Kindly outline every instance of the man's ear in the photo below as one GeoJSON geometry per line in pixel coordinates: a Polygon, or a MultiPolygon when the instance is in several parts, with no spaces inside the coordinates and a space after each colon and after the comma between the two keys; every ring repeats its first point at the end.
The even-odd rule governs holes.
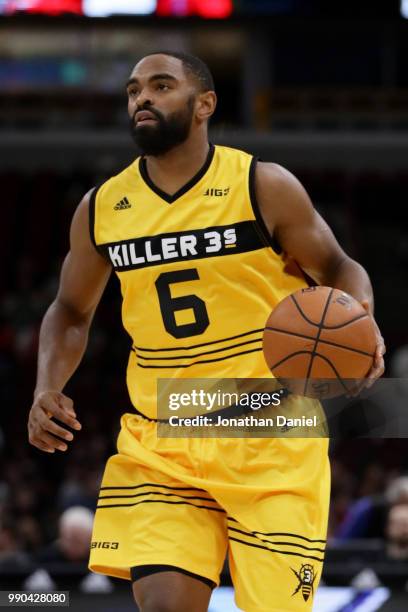
{"type": "Polygon", "coordinates": [[[196,109],[195,114],[197,119],[201,122],[207,120],[211,117],[215,110],[217,102],[217,98],[214,91],[208,91],[202,93],[197,96],[196,101],[196,109]]]}

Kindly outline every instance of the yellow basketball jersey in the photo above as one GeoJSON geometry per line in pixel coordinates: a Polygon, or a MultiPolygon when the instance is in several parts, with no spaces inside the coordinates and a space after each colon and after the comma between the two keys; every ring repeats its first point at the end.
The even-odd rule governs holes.
{"type": "Polygon", "coordinates": [[[136,409],[149,418],[156,418],[157,378],[271,378],[262,353],[262,334],[265,323],[273,307],[287,295],[307,285],[297,266],[292,266],[270,239],[257,207],[254,190],[255,158],[243,151],[211,144],[206,162],[198,174],[173,196],[164,193],[151,182],[147,173],[145,159],[140,157],[121,173],[111,178],[92,193],[90,208],[90,223],[92,240],[99,251],[108,259],[120,280],[123,299],[122,313],[123,323],[133,342],[128,365],[127,382],[132,402],[136,409]]]}

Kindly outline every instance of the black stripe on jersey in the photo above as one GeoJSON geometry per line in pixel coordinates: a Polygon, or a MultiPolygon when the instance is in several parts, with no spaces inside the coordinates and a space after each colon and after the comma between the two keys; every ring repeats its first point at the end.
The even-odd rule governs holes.
{"type": "Polygon", "coordinates": [[[300,548],[307,551],[312,551],[319,552],[324,554],[325,550],[320,548],[314,547],[309,547],[295,542],[285,541],[271,541],[254,535],[245,531],[232,527],[228,527],[229,531],[240,533],[248,537],[252,537],[255,541],[259,541],[276,546],[291,546],[300,548]]]}
{"type": "MultiPolygon", "coordinates": [[[[272,532],[248,531],[248,534],[256,534],[266,536],[286,536],[301,539],[308,542],[315,543],[326,543],[326,539],[311,539],[301,535],[290,532],[272,532]]],[[[237,520],[232,517],[227,517],[227,520],[242,526],[237,520]]]]}
{"type": "Polygon", "coordinates": [[[216,340],[189,346],[184,346],[165,348],[149,348],[137,346],[134,346],[134,349],[142,351],[151,352],[172,351],[185,350],[189,350],[201,347],[224,342],[232,340],[256,333],[263,332],[265,328],[261,328],[242,333],[237,335],[216,340]]]}
{"type": "Polygon", "coordinates": [[[305,555],[299,552],[289,551],[284,551],[272,548],[258,544],[250,543],[233,537],[229,537],[229,540],[251,547],[253,547],[269,551],[270,552],[293,556],[301,557],[307,559],[312,559],[317,561],[323,563],[324,559],[322,558],[311,555],[305,555]]]}
{"type": "Polygon", "coordinates": [[[221,508],[210,507],[203,505],[195,504],[185,501],[178,501],[156,500],[143,500],[134,503],[126,504],[99,505],[97,505],[97,509],[111,508],[124,507],[131,507],[147,503],[159,503],[173,505],[187,505],[199,509],[204,509],[222,513],[226,512],[221,508]]]}
{"type": "Polygon", "coordinates": [[[153,483],[145,483],[141,484],[128,486],[111,486],[113,487],[105,486],[101,486],[99,490],[125,490],[138,489],[144,487],[154,487],[163,488],[171,490],[189,491],[198,492],[205,492],[205,490],[193,487],[183,487],[153,483]]]}
{"type": "Polygon", "coordinates": [[[119,272],[138,269],[170,263],[181,262],[243,253],[261,249],[265,247],[258,230],[256,222],[251,220],[239,222],[222,226],[215,226],[130,239],[98,245],[98,248],[113,266],[114,270],[119,272]]]}
{"type": "Polygon", "coordinates": [[[265,245],[271,248],[277,254],[282,254],[282,249],[276,238],[270,234],[261,214],[256,194],[255,185],[255,176],[256,168],[259,158],[253,157],[251,161],[249,173],[249,191],[251,204],[258,226],[260,234],[265,245]]]}
{"type": "Polygon", "coordinates": [[[194,500],[205,501],[209,503],[218,503],[209,497],[191,496],[185,496],[174,493],[165,493],[157,491],[147,491],[141,493],[130,495],[117,495],[99,496],[98,500],[111,499],[128,499],[141,497],[149,495],[160,495],[164,497],[177,497],[188,500],[194,500]]]}
{"type": "Polygon", "coordinates": [[[173,355],[170,357],[146,357],[136,352],[137,357],[143,359],[147,361],[152,361],[159,360],[157,361],[180,359],[190,359],[202,356],[221,352],[233,349],[242,346],[255,343],[262,343],[262,338],[258,338],[253,340],[249,340],[241,343],[235,344],[225,347],[199,353],[184,355],[173,355]]]}
{"type": "Polygon", "coordinates": [[[185,368],[190,367],[194,365],[208,363],[216,362],[243,355],[251,353],[256,352],[262,351],[262,347],[253,349],[236,353],[222,357],[212,359],[208,360],[203,360],[195,361],[191,363],[187,364],[182,364],[174,363],[166,365],[148,365],[137,362],[137,366],[147,369],[156,369],[179,368],[185,368]]]}

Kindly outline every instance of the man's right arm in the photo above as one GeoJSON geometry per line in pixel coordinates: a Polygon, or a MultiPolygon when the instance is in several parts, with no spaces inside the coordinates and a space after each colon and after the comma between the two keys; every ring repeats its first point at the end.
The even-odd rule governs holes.
{"type": "Polygon", "coordinates": [[[28,423],[29,440],[31,444],[44,451],[66,450],[67,446],[61,439],[68,441],[73,439],[73,434],[55,422],[54,418],[74,429],[82,428],[77,420],[71,399],[62,394],[62,390],[78,366],[86,348],[91,321],[106,285],[112,268],[96,250],[90,239],[89,224],[89,204],[91,192],[88,192],[80,203],[73,217],[70,234],[70,249],[62,267],[59,289],[56,298],[49,308],[42,322],[39,341],[37,380],[33,404],[30,411],[28,423]]]}

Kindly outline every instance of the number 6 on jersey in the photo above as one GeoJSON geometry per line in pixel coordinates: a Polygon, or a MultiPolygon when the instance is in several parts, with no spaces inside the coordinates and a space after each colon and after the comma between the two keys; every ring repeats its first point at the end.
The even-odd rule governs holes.
{"type": "Polygon", "coordinates": [[[197,280],[200,278],[197,269],[194,268],[178,271],[163,273],[158,277],[155,283],[158,295],[163,322],[165,328],[169,334],[176,338],[184,338],[201,334],[205,331],[209,324],[209,319],[204,300],[193,294],[177,297],[171,297],[170,285],[174,283],[197,280]],[[191,323],[181,324],[177,324],[175,312],[189,309],[193,310],[195,321],[191,323]]]}

